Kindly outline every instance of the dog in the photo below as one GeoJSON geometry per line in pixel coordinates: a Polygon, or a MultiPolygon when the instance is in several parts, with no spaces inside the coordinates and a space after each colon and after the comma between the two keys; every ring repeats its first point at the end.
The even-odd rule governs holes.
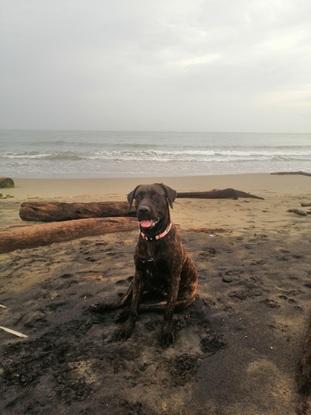
{"type": "Polygon", "coordinates": [[[106,305],[94,305],[97,311],[126,307],[121,314],[122,326],[115,335],[117,340],[127,339],[132,335],[139,311],[164,311],[164,320],[161,335],[161,346],[166,347],[173,343],[175,339],[173,321],[174,311],[188,306],[193,303],[197,296],[198,276],[194,263],[185,251],[176,227],[170,220],[170,210],[177,195],[176,191],[163,184],[155,183],[148,185],[139,185],[127,195],[130,209],[135,201],[137,219],[139,223],[139,236],[134,255],[135,269],[135,275],[128,290],[117,303],[106,305]],[[164,301],[152,304],[143,302],[143,297],[150,295],[164,301]]]}

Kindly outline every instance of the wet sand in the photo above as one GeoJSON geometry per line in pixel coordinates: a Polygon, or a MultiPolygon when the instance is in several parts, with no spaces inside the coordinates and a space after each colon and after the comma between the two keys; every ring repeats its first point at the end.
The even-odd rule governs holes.
{"type": "MultiPolygon", "coordinates": [[[[118,326],[115,312],[96,317],[86,310],[90,304],[125,291],[134,270],[132,258],[137,231],[87,238],[1,255],[0,268],[0,303],[8,307],[0,310],[1,324],[29,335],[26,341],[0,331],[1,356],[0,375],[0,412],[6,414],[91,414],[244,415],[293,415],[301,400],[296,383],[298,362],[309,317],[311,292],[311,215],[300,217],[286,210],[299,207],[301,202],[311,202],[311,178],[299,176],[239,175],[159,179],[179,191],[232,187],[264,196],[265,200],[242,199],[238,200],[177,200],[172,213],[174,222],[180,225],[184,244],[196,262],[200,278],[199,298],[192,307],[176,315],[177,342],[174,346],[164,350],[158,345],[162,316],[155,313],[141,315],[132,338],[125,342],[114,342],[113,333],[118,326]]],[[[121,200],[142,179],[96,179],[83,181],[18,180],[16,189],[7,189],[16,198],[0,201],[1,230],[22,225],[17,215],[20,201],[33,199],[82,200],[121,200]]]]}

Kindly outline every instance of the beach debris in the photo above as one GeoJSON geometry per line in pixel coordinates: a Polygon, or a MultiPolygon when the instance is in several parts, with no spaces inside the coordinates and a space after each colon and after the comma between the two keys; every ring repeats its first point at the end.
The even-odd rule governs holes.
{"type": "Polygon", "coordinates": [[[308,213],[300,209],[288,209],[287,212],[292,213],[294,213],[300,216],[307,216],[308,213]]]}
{"type": "Polygon", "coordinates": [[[4,309],[8,309],[7,308],[5,305],[0,304],[0,308],[4,309]]]}
{"type": "Polygon", "coordinates": [[[307,172],[299,171],[292,171],[288,172],[274,172],[270,174],[273,175],[300,175],[307,176],[311,177],[311,173],[307,172]]]}
{"type": "Polygon", "coordinates": [[[209,199],[229,199],[248,198],[252,198],[257,199],[264,200],[264,198],[245,192],[241,191],[231,188],[221,189],[215,189],[210,191],[190,192],[177,192],[177,198],[188,198],[209,199]]]}
{"type": "Polygon", "coordinates": [[[0,254],[10,252],[19,249],[24,249],[47,245],[56,242],[62,242],[79,238],[117,232],[122,232],[137,229],[137,221],[133,218],[118,218],[96,218],[80,219],[69,221],[65,221],[42,224],[38,224],[20,227],[16,229],[4,231],[0,232],[0,254]]]}
{"type": "Polygon", "coordinates": [[[0,188],[14,188],[15,186],[13,179],[12,179],[8,177],[0,177],[0,188]]]}
{"type": "MultiPolygon", "coordinates": [[[[22,220],[48,222],[70,220],[77,219],[101,217],[132,217],[136,215],[135,210],[130,210],[127,202],[114,201],[100,202],[76,203],[54,202],[36,202],[30,201],[21,203],[19,214],[22,220]]],[[[215,190],[203,192],[181,192],[177,194],[177,198],[188,198],[211,199],[225,198],[229,199],[248,198],[263,199],[263,198],[244,192],[229,188],[222,190],[215,190]]]]}
{"type": "Polygon", "coordinates": [[[301,203],[301,207],[311,207],[311,202],[307,202],[309,203],[301,203]]]}
{"type": "Polygon", "coordinates": [[[16,336],[22,338],[27,338],[28,336],[22,333],[11,329],[3,326],[0,326],[0,329],[8,333],[16,336]]]}
{"type": "Polygon", "coordinates": [[[4,195],[3,193],[0,193],[0,199],[5,199],[14,198],[14,196],[9,194],[4,195]]]}
{"type": "Polygon", "coordinates": [[[102,217],[122,217],[135,216],[136,214],[134,210],[129,210],[129,206],[127,202],[114,201],[100,202],[76,203],[46,202],[45,201],[39,202],[28,202],[22,202],[19,214],[22,220],[48,222],[69,220],[102,217]]]}

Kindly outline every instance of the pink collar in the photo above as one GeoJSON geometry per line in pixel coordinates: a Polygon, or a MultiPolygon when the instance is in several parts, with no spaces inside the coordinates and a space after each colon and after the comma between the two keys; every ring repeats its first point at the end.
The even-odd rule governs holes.
{"type": "Polygon", "coordinates": [[[170,231],[172,227],[172,223],[170,223],[167,227],[162,233],[158,234],[151,238],[147,236],[141,231],[140,230],[140,234],[143,238],[144,239],[148,241],[157,240],[164,238],[170,231]]]}

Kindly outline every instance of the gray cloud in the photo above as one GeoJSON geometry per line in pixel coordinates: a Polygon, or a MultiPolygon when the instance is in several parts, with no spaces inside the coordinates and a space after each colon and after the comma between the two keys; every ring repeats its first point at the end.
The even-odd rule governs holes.
{"type": "Polygon", "coordinates": [[[311,3],[307,0],[220,0],[216,1],[188,0],[117,0],[113,2],[105,0],[26,0],[0,0],[0,48],[1,52],[0,81],[0,128],[126,129],[236,131],[278,131],[307,132],[311,130],[311,31],[310,27],[311,3]]]}

